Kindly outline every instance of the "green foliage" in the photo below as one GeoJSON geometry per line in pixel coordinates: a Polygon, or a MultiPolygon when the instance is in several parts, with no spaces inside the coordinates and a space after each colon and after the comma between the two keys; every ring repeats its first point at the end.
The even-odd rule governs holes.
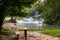
{"type": "Polygon", "coordinates": [[[2,31],[10,31],[10,29],[8,28],[3,28],[2,31]]]}
{"type": "Polygon", "coordinates": [[[38,2],[40,3],[35,2],[34,4],[36,11],[37,9],[39,13],[43,13],[42,12],[44,8],[44,3],[42,2],[38,2]]]}
{"type": "Polygon", "coordinates": [[[3,3],[6,8],[6,14],[4,15],[8,16],[6,15],[11,16],[26,16],[25,13],[26,15],[25,11],[23,14],[21,11],[21,10],[23,7],[21,6],[29,7],[30,5],[31,4],[35,2],[36,1],[38,0],[3,0],[3,3]]]}
{"type": "Polygon", "coordinates": [[[11,30],[8,28],[2,28],[2,34],[7,35],[11,34],[11,30]]]}
{"type": "Polygon", "coordinates": [[[47,0],[45,8],[46,8],[46,12],[45,10],[42,14],[45,19],[45,23],[50,24],[55,24],[59,25],[60,23],[60,10],[59,12],[60,8],[59,9],[60,5],[60,0],[47,0]]]}

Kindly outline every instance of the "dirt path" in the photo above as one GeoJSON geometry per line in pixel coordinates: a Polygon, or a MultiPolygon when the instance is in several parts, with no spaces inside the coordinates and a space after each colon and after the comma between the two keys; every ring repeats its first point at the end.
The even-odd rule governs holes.
{"type": "MultiPolygon", "coordinates": [[[[28,40],[60,40],[60,37],[55,37],[47,35],[37,32],[28,32],[27,39],[28,40]]],[[[20,38],[19,36],[20,40],[24,40],[24,33],[22,31],[20,34],[20,38]]]]}

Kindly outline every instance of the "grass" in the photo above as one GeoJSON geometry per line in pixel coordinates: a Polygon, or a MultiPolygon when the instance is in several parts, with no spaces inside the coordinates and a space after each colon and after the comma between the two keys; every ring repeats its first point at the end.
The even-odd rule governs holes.
{"type": "Polygon", "coordinates": [[[53,36],[60,37],[60,30],[43,30],[42,33],[53,36]]]}
{"type": "MultiPolygon", "coordinates": [[[[41,29],[37,28],[39,29],[34,29],[30,28],[32,29],[27,29],[27,31],[41,31],[41,29]]],[[[24,29],[19,29],[19,31],[24,31],[24,29]]]]}
{"type": "Polygon", "coordinates": [[[8,28],[2,28],[2,34],[5,35],[10,35],[11,34],[11,30],[8,28]]]}
{"type": "Polygon", "coordinates": [[[42,33],[53,36],[60,37],[60,27],[56,26],[47,26],[49,27],[45,27],[42,29],[42,33]]]}

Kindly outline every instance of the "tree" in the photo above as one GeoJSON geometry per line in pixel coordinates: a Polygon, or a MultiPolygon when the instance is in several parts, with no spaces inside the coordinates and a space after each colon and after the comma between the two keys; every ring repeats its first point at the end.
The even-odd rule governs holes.
{"type": "MultiPolygon", "coordinates": [[[[16,12],[15,12],[15,9],[17,7],[18,9],[21,9],[22,6],[30,6],[30,4],[34,3],[35,1],[37,1],[37,0],[0,0],[1,3],[0,3],[0,15],[1,17],[0,17],[0,33],[2,28],[1,26],[2,26],[3,20],[5,16],[4,14],[5,14],[6,9],[8,9],[11,8],[12,11],[14,14],[11,15],[17,15],[15,14],[16,12]],[[14,12],[13,11],[14,11],[14,12]],[[15,12],[15,13],[14,12],[15,12]]],[[[20,16],[22,15],[19,14],[20,16]]],[[[10,13],[9,13],[10,16],[10,13]]],[[[8,14],[8,13],[7,13],[8,14]]]]}
{"type": "Polygon", "coordinates": [[[47,0],[46,4],[48,4],[44,7],[46,7],[46,10],[43,14],[44,19],[45,17],[45,22],[48,24],[60,24],[60,20],[59,22],[60,18],[60,10],[59,12],[60,8],[59,9],[60,5],[60,0],[47,0]]]}
{"type": "Polygon", "coordinates": [[[4,17],[5,17],[4,14],[6,8],[5,8],[3,3],[2,2],[4,1],[0,0],[1,4],[0,2],[0,34],[1,32],[2,27],[1,27],[3,23],[4,17]]]}

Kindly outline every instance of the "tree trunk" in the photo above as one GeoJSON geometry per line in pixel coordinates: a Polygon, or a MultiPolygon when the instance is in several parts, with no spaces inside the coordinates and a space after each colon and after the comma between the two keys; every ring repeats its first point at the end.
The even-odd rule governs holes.
{"type": "Polygon", "coordinates": [[[16,23],[16,17],[12,16],[10,21],[13,23],[16,23]]]}
{"type": "Polygon", "coordinates": [[[15,16],[14,15],[13,23],[17,23],[16,22],[17,17],[15,16]]]}
{"type": "Polygon", "coordinates": [[[0,35],[2,31],[1,31],[3,22],[4,20],[4,16],[5,18],[4,13],[5,7],[4,6],[0,6],[0,35]]]}
{"type": "Polygon", "coordinates": [[[13,22],[13,17],[12,15],[10,22],[13,22]]]}

